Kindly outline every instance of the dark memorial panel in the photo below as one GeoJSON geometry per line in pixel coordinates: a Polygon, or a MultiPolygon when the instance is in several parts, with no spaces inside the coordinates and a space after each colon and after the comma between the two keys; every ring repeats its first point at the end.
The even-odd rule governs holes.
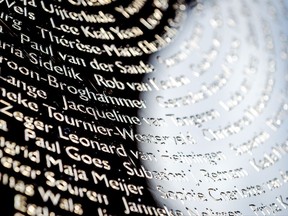
{"type": "Polygon", "coordinates": [[[229,216],[252,215],[287,215],[288,201],[288,156],[288,97],[288,1],[230,0],[190,0],[129,0],[125,1],[107,0],[0,0],[0,192],[1,196],[0,215],[24,216],[89,215],[107,216],[112,215],[146,215],[193,216],[216,215],[229,216]]]}

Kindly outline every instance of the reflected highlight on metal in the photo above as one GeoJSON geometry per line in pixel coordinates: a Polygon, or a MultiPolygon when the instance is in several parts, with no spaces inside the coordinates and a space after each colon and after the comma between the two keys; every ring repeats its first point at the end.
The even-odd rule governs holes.
{"type": "Polygon", "coordinates": [[[144,92],[139,96],[147,102],[147,109],[139,110],[139,117],[150,120],[151,126],[143,125],[138,127],[138,146],[140,150],[151,156],[150,160],[142,160],[142,172],[146,173],[147,183],[158,204],[181,212],[186,215],[287,215],[287,189],[288,117],[287,84],[288,54],[287,1],[204,1],[198,1],[195,8],[187,9],[183,23],[175,39],[166,47],[149,59],[155,68],[155,73],[146,75],[143,80],[157,90],[144,92]]]}

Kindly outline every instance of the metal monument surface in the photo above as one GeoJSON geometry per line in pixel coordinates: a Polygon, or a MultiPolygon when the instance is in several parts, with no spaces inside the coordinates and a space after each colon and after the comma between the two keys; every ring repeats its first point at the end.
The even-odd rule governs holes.
{"type": "Polygon", "coordinates": [[[0,0],[0,175],[1,215],[41,215],[45,216],[68,215],[155,215],[184,216],[221,215],[225,216],[256,215],[288,215],[288,200],[288,132],[288,0],[201,0],[195,1],[175,0],[130,0],[126,1],[106,0],[0,0]]]}

